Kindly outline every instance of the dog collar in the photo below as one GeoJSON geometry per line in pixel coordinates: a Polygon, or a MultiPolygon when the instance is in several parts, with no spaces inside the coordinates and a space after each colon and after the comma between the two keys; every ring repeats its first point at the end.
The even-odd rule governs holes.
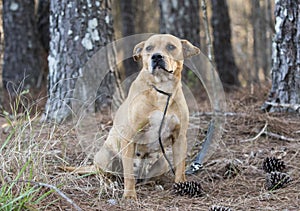
{"type": "Polygon", "coordinates": [[[171,97],[172,93],[168,93],[162,90],[158,89],[155,85],[151,85],[156,91],[160,93],[169,97],[171,97]]]}

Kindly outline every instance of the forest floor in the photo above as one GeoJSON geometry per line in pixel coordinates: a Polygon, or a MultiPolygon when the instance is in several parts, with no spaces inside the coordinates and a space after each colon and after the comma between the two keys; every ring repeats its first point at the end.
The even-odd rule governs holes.
{"type": "MultiPolygon", "coordinates": [[[[214,205],[227,207],[233,210],[299,210],[300,206],[300,116],[296,114],[264,113],[259,109],[267,97],[269,87],[256,87],[251,94],[247,88],[227,94],[227,111],[231,113],[226,118],[221,139],[219,143],[220,147],[216,149],[201,171],[186,178],[190,181],[196,181],[200,183],[204,191],[203,197],[192,197],[175,195],[172,189],[173,179],[172,174],[166,174],[162,179],[144,184],[137,184],[138,201],[134,202],[122,201],[122,183],[110,178],[99,175],[79,175],[62,171],[57,167],[67,165],[76,166],[92,164],[92,152],[96,149],[87,150],[86,145],[79,144],[77,127],[72,121],[63,125],[48,125],[38,122],[39,117],[28,117],[16,116],[14,120],[8,124],[6,118],[0,118],[1,133],[0,150],[1,154],[0,181],[1,187],[7,183],[14,184],[12,189],[16,198],[25,187],[34,187],[39,190],[34,197],[45,196],[37,202],[24,205],[24,209],[33,210],[76,210],[74,203],[84,210],[208,210],[214,205]],[[286,164],[285,172],[289,174],[292,180],[286,187],[275,190],[266,190],[266,174],[262,168],[262,163],[266,157],[274,157],[281,158],[286,164]],[[69,203],[61,194],[64,193],[74,204],[69,203]],[[55,187],[60,190],[53,190],[47,194],[49,187],[55,187]],[[41,183],[25,183],[29,180],[41,183]],[[20,172],[23,166],[27,165],[24,171],[20,172]],[[47,187],[43,184],[52,185],[47,187]]],[[[208,100],[202,100],[199,104],[200,112],[197,116],[200,121],[198,127],[198,139],[203,140],[211,117],[209,113],[210,109],[208,100]]],[[[99,131],[98,139],[105,140],[111,124],[111,118],[97,114],[99,131]]],[[[81,132],[83,139],[89,139],[91,131],[82,129],[87,135],[81,132]]],[[[191,119],[196,118],[195,114],[191,113],[191,119]]],[[[189,155],[197,153],[189,151],[189,155]]]]}

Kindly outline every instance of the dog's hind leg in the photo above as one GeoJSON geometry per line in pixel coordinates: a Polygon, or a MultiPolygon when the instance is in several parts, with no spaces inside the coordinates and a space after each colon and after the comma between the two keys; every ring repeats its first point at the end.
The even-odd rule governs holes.
{"type": "Polygon", "coordinates": [[[114,160],[118,159],[118,157],[113,157],[114,153],[104,144],[101,149],[97,152],[94,158],[94,165],[77,167],[67,166],[60,166],[59,168],[64,171],[80,174],[85,174],[101,172],[105,173],[118,174],[122,173],[122,169],[121,166],[114,166],[113,164],[118,162],[114,162],[114,160]],[[117,172],[115,171],[118,170],[117,172]]]}
{"type": "Polygon", "coordinates": [[[107,173],[114,174],[118,174],[118,175],[122,174],[122,166],[118,164],[120,164],[120,162],[114,162],[120,159],[120,157],[107,146],[105,142],[104,144],[99,151],[95,154],[94,159],[94,165],[107,173]]]}

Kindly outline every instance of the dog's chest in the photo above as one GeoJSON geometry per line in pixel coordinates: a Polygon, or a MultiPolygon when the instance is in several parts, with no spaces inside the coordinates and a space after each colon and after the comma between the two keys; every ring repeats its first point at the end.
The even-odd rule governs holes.
{"type": "Polygon", "coordinates": [[[165,108],[168,100],[168,96],[166,95],[164,95],[160,93],[156,92],[155,95],[155,101],[153,102],[155,105],[155,107],[159,108],[159,110],[163,111],[165,108]]]}
{"type": "Polygon", "coordinates": [[[173,81],[167,81],[165,82],[157,83],[153,86],[155,86],[152,91],[152,94],[154,98],[153,103],[157,106],[155,107],[161,108],[158,110],[161,110],[165,108],[169,96],[172,97],[175,91],[175,85],[173,81]]]}

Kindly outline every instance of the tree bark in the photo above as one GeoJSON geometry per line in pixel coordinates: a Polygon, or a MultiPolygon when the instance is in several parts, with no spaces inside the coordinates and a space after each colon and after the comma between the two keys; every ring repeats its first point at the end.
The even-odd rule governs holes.
{"type": "MultiPolygon", "coordinates": [[[[95,1],[52,0],[50,6],[50,39],[49,70],[49,82],[48,89],[49,95],[46,107],[46,112],[45,119],[60,122],[67,118],[71,113],[71,102],[74,90],[78,77],[82,76],[83,66],[100,48],[113,41],[114,35],[110,0],[95,1]]],[[[110,103],[112,94],[114,90],[114,73],[112,69],[102,82],[100,89],[102,93],[98,101],[101,105],[106,105],[110,103]]],[[[114,55],[105,55],[113,61],[114,55]]]]}
{"type": "Polygon", "coordinates": [[[277,0],[275,6],[275,35],[273,39],[272,50],[272,86],[270,91],[268,100],[266,102],[262,107],[263,110],[270,111],[295,111],[300,112],[300,36],[300,0],[277,0]]]}
{"type": "Polygon", "coordinates": [[[234,86],[240,86],[240,83],[238,77],[239,70],[235,63],[233,53],[231,42],[231,36],[230,19],[226,0],[211,0],[212,4],[212,12],[213,10],[212,18],[212,22],[211,20],[213,31],[213,46],[217,71],[218,71],[219,75],[225,89],[229,89],[234,86]]]}
{"type": "Polygon", "coordinates": [[[194,46],[200,47],[200,28],[199,5],[199,1],[197,0],[184,1],[178,0],[160,0],[160,9],[161,13],[160,18],[160,33],[169,33],[180,38],[189,40],[194,46]]]}
{"type": "Polygon", "coordinates": [[[267,59],[265,59],[264,68],[264,77],[265,81],[271,80],[270,79],[270,75],[272,63],[272,36],[274,32],[274,24],[272,20],[272,16],[273,12],[271,6],[271,0],[266,0],[265,2],[264,0],[265,14],[265,26],[262,26],[266,28],[266,40],[263,40],[264,46],[266,50],[266,55],[263,55],[263,58],[268,58],[267,59]]]}
{"type": "Polygon", "coordinates": [[[34,5],[34,0],[3,0],[3,16],[4,38],[5,45],[4,50],[3,79],[4,88],[8,91],[11,96],[17,95],[25,89],[36,88],[40,88],[41,84],[38,82],[42,75],[42,50],[41,45],[38,39],[35,39],[38,37],[37,26],[35,18],[34,5]]]}
{"type": "Polygon", "coordinates": [[[39,0],[37,12],[37,26],[39,34],[40,41],[46,52],[48,53],[49,51],[50,36],[49,29],[49,24],[50,6],[50,0],[39,0]]]}
{"type": "Polygon", "coordinates": [[[254,69],[251,70],[251,72],[248,84],[256,83],[260,84],[260,74],[262,73],[264,76],[264,80],[267,81],[267,77],[269,76],[271,60],[266,58],[271,58],[271,37],[267,37],[269,33],[269,22],[271,21],[268,13],[270,12],[267,10],[271,8],[268,5],[268,1],[253,0],[251,2],[252,10],[251,14],[253,31],[253,58],[254,66],[253,64],[254,69]]]}
{"type": "Polygon", "coordinates": [[[133,35],[135,32],[135,11],[134,6],[132,0],[127,0],[125,1],[120,1],[121,14],[122,22],[122,35],[125,36],[133,35]]]}
{"type": "Polygon", "coordinates": [[[262,38],[262,23],[263,19],[261,8],[259,0],[252,0],[251,2],[252,10],[251,14],[253,30],[253,56],[254,70],[252,67],[251,73],[250,84],[254,84],[252,83],[259,84],[259,70],[261,67],[261,59],[262,53],[261,49],[262,43],[261,44],[262,38]]]}
{"type": "Polygon", "coordinates": [[[158,33],[159,31],[159,24],[156,23],[159,22],[160,17],[159,16],[160,11],[157,9],[159,6],[159,1],[157,0],[149,0],[145,1],[137,0],[132,0],[133,4],[138,6],[135,7],[136,10],[135,15],[136,18],[135,21],[135,33],[158,33]]]}
{"type": "MultiPolygon", "coordinates": [[[[182,1],[180,0],[159,0],[160,14],[160,33],[166,33],[171,34],[179,38],[188,40],[194,45],[200,48],[200,29],[199,4],[199,0],[182,1]]],[[[186,69],[182,73],[183,80],[192,81],[194,86],[195,86],[196,81],[194,81],[195,78],[191,71],[186,69]]]]}
{"type": "MultiPolygon", "coordinates": [[[[121,14],[122,22],[122,36],[124,37],[132,35],[136,34],[135,33],[135,14],[136,12],[134,6],[134,2],[131,0],[125,0],[127,1],[121,0],[123,1],[120,1],[121,14]]],[[[138,72],[138,64],[131,58],[124,60],[123,63],[125,71],[125,76],[128,77],[133,74],[138,72]]],[[[129,46],[125,46],[123,47],[127,47],[129,46]]]]}

